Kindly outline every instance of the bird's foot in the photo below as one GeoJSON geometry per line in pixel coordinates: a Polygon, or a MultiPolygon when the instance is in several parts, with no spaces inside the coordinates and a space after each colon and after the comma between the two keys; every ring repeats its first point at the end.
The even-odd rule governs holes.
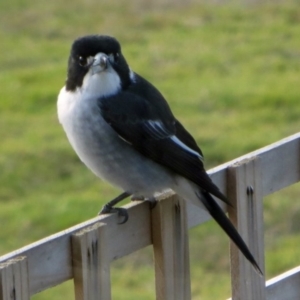
{"type": "Polygon", "coordinates": [[[157,202],[156,198],[153,196],[154,197],[149,197],[147,198],[143,196],[132,196],[131,199],[133,201],[145,201],[149,203],[150,209],[152,209],[156,206],[157,202]]]}
{"type": "Polygon", "coordinates": [[[115,207],[111,206],[108,202],[107,204],[105,204],[101,210],[98,214],[98,215],[105,214],[113,213],[117,213],[119,217],[123,219],[119,224],[123,224],[127,222],[129,217],[128,214],[127,210],[125,208],[115,207]]]}
{"type": "Polygon", "coordinates": [[[131,195],[130,193],[126,192],[124,192],[117,197],[112,200],[106,204],[105,204],[101,210],[98,214],[98,215],[112,213],[118,213],[118,216],[122,218],[124,219],[118,224],[123,224],[127,222],[128,218],[129,218],[127,210],[123,208],[115,207],[114,206],[123,200],[131,195]]]}

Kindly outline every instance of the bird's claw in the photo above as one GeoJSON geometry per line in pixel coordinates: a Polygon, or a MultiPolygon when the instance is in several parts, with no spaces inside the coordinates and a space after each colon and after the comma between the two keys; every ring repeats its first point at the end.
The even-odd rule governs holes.
{"type": "MultiPolygon", "coordinates": [[[[113,206],[115,205],[126,197],[130,195],[129,193],[125,192],[119,196],[111,201],[104,205],[100,212],[99,211],[98,215],[105,214],[113,213],[117,213],[120,218],[122,218],[122,221],[117,224],[123,224],[127,222],[129,218],[128,212],[125,208],[115,207],[113,206]]],[[[157,202],[157,200],[153,197],[146,198],[142,196],[132,196],[131,200],[134,201],[146,201],[149,203],[150,209],[152,209],[156,206],[157,202]]]]}
{"type": "Polygon", "coordinates": [[[124,218],[123,219],[120,223],[119,221],[118,224],[123,224],[127,222],[129,217],[127,210],[123,208],[110,206],[111,205],[105,204],[102,209],[98,214],[98,215],[105,214],[113,213],[117,213],[120,218],[124,218]]]}

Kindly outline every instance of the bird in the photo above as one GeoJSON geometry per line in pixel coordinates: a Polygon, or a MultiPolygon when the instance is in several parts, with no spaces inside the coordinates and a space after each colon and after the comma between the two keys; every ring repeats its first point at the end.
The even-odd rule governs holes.
{"type": "Polygon", "coordinates": [[[220,207],[214,196],[227,204],[231,205],[227,198],[213,182],[205,170],[203,160],[203,154],[193,137],[173,114],[169,105],[160,91],[148,81],[130,68],[122,52],[120,42],[112,36],[95,34],[79,37],[73,42],[68,60],[67,77],[65,84],[59,93],[57,103],[58,118],[71,145],[82,162],[99,178],[106,181],[119,188],[123,192],[104,206],[100,213],[118,212],[124,219],[122,223],[127,221],[128,217],[124,208],[114,207],[118,203],[131,195],[132,200],[147,200],[152,201],[158,193],[171,189],[182,198],[207,211],[236,245],[258,273],[262,274],[261,269],[241,236],[220,207]]]}

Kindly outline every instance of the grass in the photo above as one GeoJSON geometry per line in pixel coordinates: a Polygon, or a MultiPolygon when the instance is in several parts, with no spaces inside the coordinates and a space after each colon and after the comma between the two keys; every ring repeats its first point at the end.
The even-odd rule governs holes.
{"type": "MultiPolygon", "coordinates": [[[[299,82],[300,60],[300,10],[299,1],[286,1],[256,5],[244,5],[231,2],[226,5],[191,4],[184,6],[160,6],[147,9],[140,3],[120,1],[75,0],[62,2],[57,0],[45,1],[3,0],[0,4],[0,39],[1,43],[0,70],[1,99],[0,104],[0,134],[1,138],[0,157],[0,254],[4,254],[46,236],[93,217],[105,201],[115,196],[118,191],[106,183],[100,182],[81,164],[69,145],[56,117],[56,97],[65,80],[67,55],[73,39],[81,35],[93,33],[102,33],[114,35],[121,41],[124,53],[131,67],[156,85],[168,100],[175,114],[193,134],[204,152],[207,169],[297,132],[300,127],[299,82]]],[[[296,265],[299,254],[299,205],[298,200],[299,188],[295,186],[268,197],[265,201],[266,270],[268,278],[296,265]]],[[[229,270],[227,252],[228,240],[214,222],[190,230],[190,241],[192,268],[192,287],[193,299],[224,299],[230,295],[229,270]]],[[[154,285],[151,250],[149,248],[114,263],[112,274],[114,299],[140,299],[145,300],[154,298],[154,285]]],[[[34,300],[61,299],[72,299],[72,283],[68,282],[58,287],[34,296],[34,300]]]]}

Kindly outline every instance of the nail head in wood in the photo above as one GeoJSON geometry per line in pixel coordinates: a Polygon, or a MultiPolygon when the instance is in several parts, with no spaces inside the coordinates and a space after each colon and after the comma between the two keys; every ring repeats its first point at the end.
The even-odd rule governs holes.
{"type": "Polygon", "coordinates": [[[253,186],[248,186],[246,191],[248,196],[253,195],[254,194],[254,190],[253,186]]]}

